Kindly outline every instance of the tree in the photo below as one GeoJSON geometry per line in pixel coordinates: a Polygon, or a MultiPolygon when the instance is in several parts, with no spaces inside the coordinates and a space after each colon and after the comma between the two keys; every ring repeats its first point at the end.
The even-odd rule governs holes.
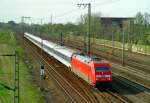
{"type": "Polygon", "coordinates": [[[144,16],[144,25],[147,26],[150,24],[150,14],[149,13],[145,13],[144,16]]]}
{"type": "Polygon", "coordinates": [[[9,24],[13,26],[17,24],[13,21],[8,21],[8,25],[9,24]]]}
{"type": "Polygon", "coordinates": [[[140,13],[142,12],[138,12],[136,15],[135,19],[135,23],[139,25],[142,25],[144,22],[144,18],[142,14],[140,13]]]}
{"type": "MultiPolygon", "coordinates": [[[[92,14],[91,17],[91,34],[94,35],[99,35],[101,31],[102,27],[101,29],[102,26],[101,25],[101,20],[100,22],[101,18],[100,20],[101,14],[99,13],[95,14],[92,14]]],[[[87,14],[82,16],[81,17],[78,25],[82,28],[79,29],[81,29],[81,33],[84,33],[82,35],[86,33],[87,33],[88,25],[88,15],[87,14]]]]}
{"type": "Polygon", "coordinates": [[[150,35],[148,35],[146,39],[147,39],[147,44],[150,45],[150,35]]]}
{"type": "Polygon", "coordinates": [[[94,14],[92,15],[91,24],[91,33],[94,35],[99,35],[102,29],[101,23],[100,19],[101,21],[100,16],[102,15],[98,14],[94,14]]]}

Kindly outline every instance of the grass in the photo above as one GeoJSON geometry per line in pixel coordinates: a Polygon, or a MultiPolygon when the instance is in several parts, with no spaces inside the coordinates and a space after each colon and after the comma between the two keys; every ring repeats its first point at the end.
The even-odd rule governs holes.
{"type": "MultiPolygon", "coordinates": [[[[121,59],[122,58],[122,46],[121,42],[114,41],[114,47],[116,47],[121,48],[120,50],[116,49],[113,49],[107,46],[112,46],[112,44],[113,44],[111,40],[109,40],[111,41],[102,39],[94,38],[95,39],[91,38],[91,50],[92,52],[95,51],[98,53],[98,52],[103,53],[107,55],[106,57],[110,58],[117,57],[121,59]],[[94,45],[92,44],[93,42],[94,40],[94,45]],[[103,45],[105,42],[105,46],[103,45]],[[98,44],[100,45],[95,45],[98,44]],[[113,56],[110,55],[112,54],[113,56]]],[[[143,52],[139,50],[138,52],[140,52],[144,53],[149,54],[149,55],[139,55],[141,54],[137,55],[137,53],[128,51],[128,44],[125,44],[125,48],[126,52],[125,50],[124,55],[125,60],[131,60],[135,62],[140,63],[147,65],[149,65],[150,63],[150,57],[149,59],[150,52],[150,45],[133,45],[133,47],[139,47],[143,48],[143,52]]],[[[67,40],[69,40],[73,42],[75,41],[79,41],[77,42],[81,45],[83,45],[84,38],[81,36],[70,35],[65,38],[67,42],[67,40]]]]}
{"type": "MultiPolygon", "coordinates": [[[[138,45],[133,44],[133,48],[137,48],[139,50],[136,50],[138,52],[147,53],[145,54],[150,54],[150,46],[148,45],[142,45],[136,44],[138,45]]],[[[104,44],[105,41],[105,45],[110,46],[112,46],[113,42],[111,40],[107,40],[94,38],[94,41],[93,39],[92,37],[91,41],[93,41],[97,44],[104,44]]],[[[114,46],[118,48],[122,48],[122,43],[117,41],[114,41],[114,46]]],[[[78,40],[83,40],[83,37],[82,36],[78,36],[70,35],[70,38],[74,38],[78,40]]],[[[125,49],[128,49],[128,43],[125,43],[125,49]]],[[[135,51],[135,50],[132,50],[134,51],[135,51]]]]}
{"type": "MultiPolygon", "coordinates": [[[[43,93],[41,93],[37,86],[32,82],[31,78],[31,74],[29,72],[28,74],[28,69],[22,60],[21,58],[19,62],[20,64],[20,103],[43,103],[45,102],[43,97],[43,93]]],[[[0,87],[0,103],[13,103],[13,91],[7,89],[2,86],[3,85],[5,85],[11,88],[14,88],[14,79],[13,81],[14,75],[14,58],[12,57],[4,57],[0,56],[0,83],[1,84],[0,87]]],[[[19,51],[20,58],[23,53],[23,52],[22,48],[17,45],[15,37],[15,33],[14,33],[10,31],[6,31],[4,32],[0,32],[0,54],[10,54],[14,53],[15,50],[19,51]]]]}

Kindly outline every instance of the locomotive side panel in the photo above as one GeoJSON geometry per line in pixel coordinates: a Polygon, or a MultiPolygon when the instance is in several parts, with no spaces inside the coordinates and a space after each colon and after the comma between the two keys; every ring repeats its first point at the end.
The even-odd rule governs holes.
{"type": "Polygon", "coordinates": [[[91,67],[89,65],[82,62],[78,60],[74,57],[73,57],[71,62],[72,70],[73,72],[81,78],[88,82],[90,85],[92,81],[90,77],[91,73],[91,67]]]}

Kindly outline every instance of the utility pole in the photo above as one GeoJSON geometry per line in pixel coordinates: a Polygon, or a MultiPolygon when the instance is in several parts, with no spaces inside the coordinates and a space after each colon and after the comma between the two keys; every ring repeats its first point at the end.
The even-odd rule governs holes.
{"type": "Polygon", "coordinates": [[[60,45],[63,46],[64,45],[63,42],[63,35],[61,31],[60,36],[60,45]]]}
{"type": "Polygon", "coordinates": [[[123,29],[122,38],[122,65],[124,65],[125,64],[124,59],[124,55],[125,43],[125,36],[124,31],[123,29]]]}
{"type": "MultiPolygon", "coordinates": [[[[44,89],[44,84],[43,86],[44,81],[43,83],[45,71],[44,69],[44,65],[41,59],[40,68],[40,90],[43,91],[44,89]]],[[[41,57],[43,57],[43,50],[42,52],[43,48],[43,44],[42,31],[42,19],[41,19],[40,23],[41,21],[40,25],[41,24],[40,32],[41,42],[41,57]]]]}
{"type": "Polygon", "coordinates": [[[43,22],[41,18],[40,21],[41,26],[43,22]]]}
{"type": "Polygon", "coordinates": [[[112,40],[112,48],[113,46],[112,54],[114,54],[114,49],[115,45],[114,40],[114,29],[115,25],[113,24],[112,23],[111,28],[112,40]]]}
{"type": "Polygon", "coordinates": [[[53,17],[52,13],[51,16],[51,26],[53,22],[52,23],[53,17]]]}
{"type": "Polygon", "coordinates": [[[22,16],[21,18],[21,22],[23,30],[24,33],[25,29],[24,31],[24,26],[25,20],[28,20],[26,19],[30,20],[32,18],[30,17],[22,16]]]}
{"type": "Polygon", "coordinates": [[[22,33],[23,34],[25,30],[24,29],[24,17],[22,15],[21,20],[22,33]]]}
{"type": "Polygon", "coordinates": [[[82,6],[87,7],[88,5],[88,27],[87,38],[88,36],[87,44],[87,48],[86,53],[90,55],[90,48],[91,44],[90,46],[91,41],[90,41],[91,27],[91,3],[88,3],[84,4],[77,4],[80,8],[82,6]]]}
{"type": "Polygon", "coordinates": [[[31,19],[31,17],[23,16],[21,18],[21,23],[24,23],[25,19],[31,19]]]}
{"type": "Polygon", "coordinates": [[[14,103],[19,103],[19,58],[18,53],[19,52],[15,51],[15,83],[13,84],[15,84],[14,97],[14,103]]]}
{"type": "Polygon", "coordinates": [[[41,24],[40,31],[41,43],[41,57],[42,55],[43,44],[42,33],[42,18],[41,20],[41,24]]]}
{"type": "Polygon", "coordinates": [[[53,33],[53,15],[51,13],[51,36],[53,33]]]}
{"type": "Polygon", "coordinates": [[[128,25],[128,52],[132,52],[132,35],[130,34],[133,34],[133,19],[130,19],[128,25]]]}

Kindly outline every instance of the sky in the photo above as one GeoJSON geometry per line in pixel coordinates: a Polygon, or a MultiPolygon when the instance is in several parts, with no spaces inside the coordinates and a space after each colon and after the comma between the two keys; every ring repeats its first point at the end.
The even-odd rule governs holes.
{"type": "Polygon", "coordinates": [[[16,22],[20,22],[22,16],[26,16],[31,17],[31,18],[32,19],[24,21],[27,22],[40,23],[42,18],[42,23],[46,23],[51,21],[51,14],[53,23],[60,23],[75,22],[79,21],[80,16],[86,14],[87,12],[87,7],[78,7],[77,4],[82,3],[91,3],[91,9],[92,13],[100,13],[103,15],[101,16],[118,17],[131,17],[135,16],[137,12],[141,12],[143,13],[147,12],[150,13],[150,0],[0,0],[0,22],[7,22],[11,20],[15,21],[16,22]]]}

